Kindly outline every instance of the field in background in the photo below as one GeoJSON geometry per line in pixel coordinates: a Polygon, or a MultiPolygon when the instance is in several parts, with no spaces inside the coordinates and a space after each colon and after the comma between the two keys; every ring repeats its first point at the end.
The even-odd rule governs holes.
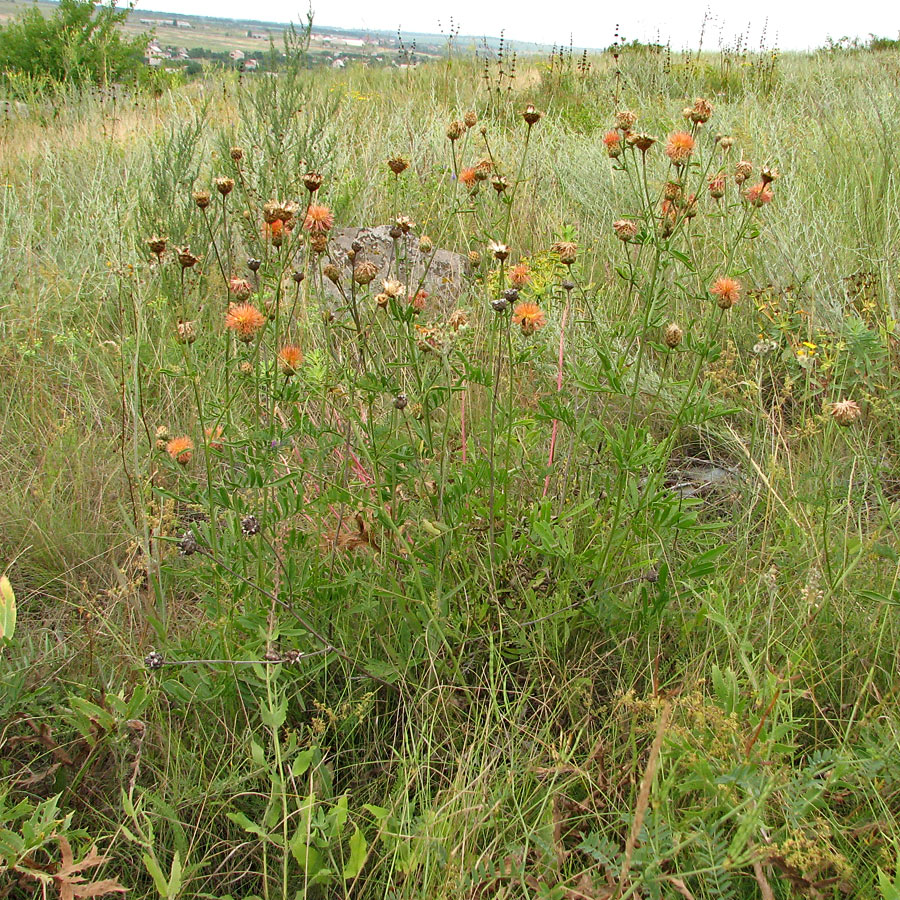
{"type": "Polygon", "coordinates": [[[670,55],[634,50],[620,55],[518,62],[514,73],[459,57],[408,70],[295,71],[272,79],[202,78],[156,99],[99,92],[31,98],[27,113],[0,121],[0,563],[17,592],[17,637],[0,651],[0,851],[20,864],[0,876],[7,897],[33,897],[42,871],[52,896],[66,835],[82,861],[95,841],[108,861],[84,869],[89,879],[118,879],[132,897],[728,898],[900,897],[898,574],[900,342],[897,285],[899,243],[897,53],[670,55]],[[318,171],[336,227],[389,225],[405,215],[439,248],[482,257],[449,307],[378,316],[379,282],[351,289],[352,268],[329,275],[303,239],[289,258],[262,221],[265,201],[297,201],[304,220],[307,170],[318,171]],[[734,220],[751,222],[733,252],[723,208],[704,195],[696,222],[660,238],[668,213],[646,198],[664,190],[663,144],[698,96],[715,108],[696,138],[715,174],[719,159],[777,167],[773,201],[753,213],[729,180],[734,220]],[[247,279],[253,298],[304,352],[296,374],[278,367],[276,346],[223,343],[229,275],[247,279]],[[490,241],[506,243],[531,274],[521,293],[539,304],[547,322],[530,336],[501,328],[491,305],[509,288],[490,241]],[[626,107],[659,142],[650,175],[617,171],[602,141],[626,107]],[[468,314],[465,352],[436,357],[452,307],[468,314]],[[511,183],[501,196],[488,179],[471,195],[459,178],[486,157],[511,183]],[[741,299],[719,319],[707,287],[722,274],[741,280],[741,299]],[[197,445],[189,468],[156,447],[158,426],[197,445]],[[642,307],[638,245],[667,254],[642,307]],[[623,218],[645,223],[644,244],[623,246],[612,225],[623,218]],[[183,283],[172,249],[186,244],[202,258],[183,283]],[[446,128],[471,109],[478,119],[451,147],[446,128]],[[226,423],[223,451],[202,434],[212,420],[226,423]],[[860,405],[848,428],[836,423],[835,402],[860,405]],[[163,266],[146,246],[152,236],[169,239],[163,266]],[[676,319],[684,334],[676,354],[664,330],[676,319]],[[225,202],[214,187],[220,176],[238,182],[225,202]],[[578,243],[575,262],[565,265],[558,243],[578,243]],[[544,114],[532,127],[520,115],[530,102],[544,114]],[[200,337],[189,346],[177,325],[190,321],[200,337]],[[207,218],[191,194],[212,191],[207,218]],[[410,167],[396,176],[386,162],[401,155],[410,167]],[[735,139],[723,158],[714,135],[735,139]],[[289,590],[293,614],[276,603],[289,590]]]}

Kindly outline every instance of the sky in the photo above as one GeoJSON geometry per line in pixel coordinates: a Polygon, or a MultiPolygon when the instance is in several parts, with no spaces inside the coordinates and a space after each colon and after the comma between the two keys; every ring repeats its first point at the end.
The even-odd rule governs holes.
{"type": "MultiPolygon", "coordinates": [[[[704,47],[711,49],[733,42],[736,35],[749,33],[750,47],[757,47],[765,28],[766,45],[784,50],[812,49],[824,45],[827,38],[881,36],[897,38],[900,31],[900,12],[895,4],[882,0],[819,0],[753,0],[749,3],[717,0],[642,0],[636,3],[617,4],[601,2],[554,4],[536,0],[448,0],[392,0],[374,3],[369,0],[313,0],[314,23],[319,26],[436,33],[449,31],[451,14],[462,35],[499,35],[502,29],[511,40],[569,44],[570,34],[575,47],[601,48],[612,44],[617,23],[625,39],[672,41],[673,49],[696,48],[706,9],[712,20],[707,24],[704,47]]],[[[280,22],[299,21],[307,10],[303,0],[138,0],[137,9],[280,22]]]]}

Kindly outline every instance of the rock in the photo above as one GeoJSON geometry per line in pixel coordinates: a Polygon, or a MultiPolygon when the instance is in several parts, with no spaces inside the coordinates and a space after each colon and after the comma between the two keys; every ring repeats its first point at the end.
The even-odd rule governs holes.
{"type": "MultiPolygon", "coordinates": [[[[399,238],[397,242],[400,259],[400,278],[412,293],[421,287],[429,293],[429,309],[438,309],[440,316],[453,308],[464,290],[469,263],[466,257],[448,250],[437,249],[427,256],[418,251],[418,236],[411,233],[399,238]]],[[[329,260],[341,270],[344,288],[348,292],[353,269],[348,259],[352,244],[356,240],[363,248],[356,256],[355,262],[371,261],[379,265],[379,272],[371,286],[372,293],[379,292],[382,280],[395,277],[394,242],[390,235],[390,226],[383,225],[373,227],[336,229],[332,234],[327,255],[323,263],[329,260]]],[[[336,302],[340,300],[339,290],[326,279],[325,290],[336,302]]]]}

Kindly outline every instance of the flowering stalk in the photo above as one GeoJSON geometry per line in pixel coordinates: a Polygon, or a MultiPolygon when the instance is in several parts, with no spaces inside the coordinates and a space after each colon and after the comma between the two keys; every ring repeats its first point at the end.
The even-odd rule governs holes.
{"type": "MultiPolygon", "coordinates": [[[[561,318],[560,335],[558,353],[557,393],[561,393],[563,382],[565,337],[571,298],[571,282],[566,281],[566,301],[561,318]]],[[[554,418],[552,424],[550,445],[547,464],[548,470],[543,487],[542,498],[547,496],[551,478],[551,472],[554,462],[554,458],[558,429],[558,420],[554,418]]]]}

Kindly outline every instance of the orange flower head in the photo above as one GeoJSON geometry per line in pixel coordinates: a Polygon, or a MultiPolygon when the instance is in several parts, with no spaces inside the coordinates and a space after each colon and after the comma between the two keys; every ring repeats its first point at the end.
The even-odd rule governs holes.
{"type": "Polygon", "coordinates": [[[226,313],[225,320],[225,327],[233,332],[243,342],[248,343],[253,340],[258,331],[265,325],[266,318],[256,307],[248,303],[232,304],[226,313]]]}
{"type": "Polygon", "coordinates": [[[214,450],[220,451],[224,449],[224,444],[222,440],[223,434],[223,427],[219,425],[215,427],[211,426],[204,429],[206,440],[209,447],[214,450]]]}
{"type": "Polygon", "coordinates": [[[717,299],[718,306],[724,310],[729,309],[739,300],[742,287],[740,282],[730,277],[724,276],[717,279],[710,290],[711,294],[717,299]]]}
{"type": "Polygon", "coordinates": [[[531,271],[529,266],[526,262],[521,262],[509,269],[509,280],[512,287],[519,289],[531,282],[532,278],[531,271]]]}
{"type": "Polygon", "coordinates": [[[282,237],[284,228],[283,220],[277,218],[272,221],[266,223],[265,230],[268,235],[274,239],[282,237]]]}
{"type": "Polygon", "coordinates": [[[321,204],[311,203],[308,208],[306,216],[303,224],[304,229],[314,234],[327,232],[331,229],[334,223],[334,218],[332,213],[328,206],[321,204]]]}
{"type": "Polygon", "coordinates": [[[764,182],[760,182],[746,190],[746,198],[751,205],[758,208],[764,206],[772,201],[774,194],[770,186],[764,182]]]}
{"type": "Polygon", "coordinates": [[[620,156],[622,151],[622,145],[621,138],[617,131],[609,131],[602,139],[608,154],[610,158],[616,158],[620,156]]]}
{"type": "Polygon", "coordinates": [[[191,461],[194,444],[191,438],[186,436],[179,436],[173,438],[166,443],[166,451],[172,459],[182,466],[186,466],[191,461]]]}
{"type": "Polygon", "coordinates": [[[470,188],[474,187],[478,179],[477,176],[477,172],[475,167],[467,167],[460,172],[459,177],[459,181],[467,187],[470,188]]]}
{"type": "Polygon", "coordinates": [[[420,289],[416,294],[409,297],[409,304],[417,314],[425,310],[426,301],[429,295],[424,289],[420,289]]]}
{"type": "Polygon", "coordinates": [[[693,137],[687,132],[674,132],[668,137],[665,148],[665,152],[673,164],[677,166],[682,166],[689,160],[693,152],[695,145],[693,137]]]}
{"type": "Polygon", "coordinates": [[[523,334],[527,336],[531,335],[536,331],[543,327],[546,323],[545,315],[538,305],[532,302],[524,301],[519,303],[515,306],[512,319],[513,323],[519,325],[523,334]]]}
{"type": "Polygon", "coordinates": [[[285,345],[280,350],[278,356],[279,363],[282,373],[288,377],[295,375],[303,361],[303,354],[301,348],[295,345],[285,345]]]}

